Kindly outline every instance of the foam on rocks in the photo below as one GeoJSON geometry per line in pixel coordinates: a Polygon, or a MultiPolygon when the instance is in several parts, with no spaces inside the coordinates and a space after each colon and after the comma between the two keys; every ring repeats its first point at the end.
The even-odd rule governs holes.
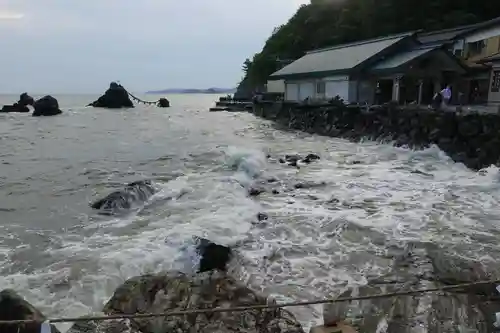
{"type": "Polygon", "coordinates": [[[464,114],[457,112],[445,112],[441,110],[423,109],[414,106],[402,108],[391,104],[382,106],[364,107],[345,105],[340,101],[335,100],[328,104],[312,105],[282,102],[254,103],[253,114],[267,119],[271,119],[288,128],[334,137],[340,137],[352,140],[370,139],[393,142],[397,146],[401,146],[417,149],[427,148],[432,145],[436,145],[456,162],[460,162],[472,169],[476,170],[494,165],[500,165],[500,115],[488,113],[471,112],[464,114]]]}

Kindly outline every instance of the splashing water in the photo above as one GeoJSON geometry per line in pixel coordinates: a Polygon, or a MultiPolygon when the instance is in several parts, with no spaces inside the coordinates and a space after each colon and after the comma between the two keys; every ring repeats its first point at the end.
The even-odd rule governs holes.
{"type": "MultiPolygon", "coordinates": [[[[140,107],[128,111],[84,110],[74,108],[57,119],[35,119],[21,115],[0,115],[1,157],[3,164],[0,173],[0,206],[4,221],[0,228],[0,284],[5,288],[13,288],[50,316],[77,316],[99,311],[115,289],[126,279],[139,274],[174,269],[194,271],[197,260],[192,241],[194,235],[223,244],[236,245],[238,254],[232,268],[237,276],[253,289],[269,293],[279,301],[301,300],[336,296],[350,285],[361,285],[391,269],[392,260],[386,255],[389,247],[407,242],[431,242],[451,249],[464,258],[495,264],[500,253],[498,206],[500,199],[500,173],[494,166],[475,173],[452,161],[435,147],[416,152],[370,142],[352,143],[342,140],[274,129],[271,123],[246,114],[204,112],[212,102],[213,96],[168,96],[173,106],[168,110],[140,107]],[[88,202],[119,188],[129,181],[151,177],[162,189],[145,206],[122,218],[98,217],[89,209],[88,202]],[[318,153],[322,160],[298,169],[277,163],[275,159],[291,153],[318,153]],[[266,185],[280,193],[262,193],[258,198],[248,198],[246,189],[253,183],[269,177],[277,178],[277,182],[266,185]],[[320,184],[309,188],[293,189],[298,182],[320,184]],[[267,221],[256,223],[256,216],[260,211],[270,216],[267,221]]],[[[306,328],[321,321],[321,307],[292,308],[306,328]]],[[[57,97],[62,107],[80,105],[73,96],[57,97]]],[[[63,331],[70,325],[60,325],[63,331]]]]}

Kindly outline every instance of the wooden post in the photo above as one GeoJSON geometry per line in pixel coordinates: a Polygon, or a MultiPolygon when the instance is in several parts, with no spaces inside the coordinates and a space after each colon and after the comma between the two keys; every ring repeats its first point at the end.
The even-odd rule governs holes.
{"type": "Polygon", "coordinates": [[[423,86],[424,82],[425,81],[421,79],[419,80],[418,95],[417,104],[420,105],[422,104],[423,86]]]}
{"type": "Polygon", "coordinates": [[[401,80],[402,76],[400,74],[393,79],[393,91],[392,100],[398,102],[399,104],[400,94],[400,88],[401,80]]]}

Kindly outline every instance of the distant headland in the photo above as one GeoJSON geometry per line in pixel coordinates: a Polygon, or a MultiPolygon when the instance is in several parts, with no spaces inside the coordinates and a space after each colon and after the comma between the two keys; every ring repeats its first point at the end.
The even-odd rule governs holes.
{"type": "Polygon", "coordinates": [[[200,89],[186,88],[188,89],[176,88],[172,88],[170,89],[158,90],[148,91],[145,93],[150,94],[230,94],[235,92],[237,88],[216,88],[200,89]]]}

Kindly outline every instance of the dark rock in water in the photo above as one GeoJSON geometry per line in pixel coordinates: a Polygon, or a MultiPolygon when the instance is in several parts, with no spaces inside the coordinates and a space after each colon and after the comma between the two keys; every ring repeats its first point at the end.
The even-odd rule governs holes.
{"type": "Polygon", "coordinates": [[[89,104],[88,106],[106,108],[114,109],[123,108],[132,108],[134,107],[133,103],[130,99],[128,93],[123,86],[115,82],[111,82],[110,87],[106,90],[105,94],[100,97],[95,101],[89,104]]]}
{"type": "Polygon", "coordinates": [[[260,194],[265,192],[265,189],[262,188],[252,187],[248,189],[248,195],[252,197],[254,197],[260,195],[260,194]]]}
{"type": "Polygon", "coordinates": [[[268,218],[268,214],[260,212],[257,214],[257,218],[259,222],[262,221],[267,220],[268,218]]]}
{"type": "Polygon", "coordinates": [[[232,259],[232,252],[230,248],[222,245],[216,244],[206,239],[195,237],[196,244],[196,248],[197,252],[200,256],[199,269],[198,268],[199,273],[215,270],[226,271],[228,262],[232,259]]]}
{"type": "MultiPolygon", "coordinates": [[[[37,309],[35,307],[25,300],[14,291],[9,289],[7,289],[0,292],[0,321],[9,320],[37,320],[41,322],[47,318],[37,309]]],[[[14,325],[0,324],[0,333],[40,333],[40,328],[41,324],[35,323],[30,324],[14,325]]],[[[52,324],[51,327],[51,333],[61,333],[52,324]]]]}
{"type": "Polygon", "coordinates": [[[99,210],[99,214],[110,215],[122,212],[131,209],[135,203],[136,204],[144,203],[154,195],[157,191],[153,183],[149,180],[141,180],[128,184],[124,189],[110,193],[106,197],[95,202],[90,205],[93,209],[99,210]]]}
{"type": "Polygon", "coordinates": [[[168,99],[164,98],[160,98],[158,101],[157,106],[162,108],[166,108],[170,107],[170,103],[168,99]]]}
{"type": "MultiPolygon", "coordinates": [[[[251,290],[223,272],[213,271],[198,274],[191,276],[178,272],[169,272],[160,274],[139,276],[128,280],[121,286],[117,288],[114,294],[104,307],[103,312],[108,315],[116,314],[151,313],[188,310],[272,304],[274,303],[265,296],[251,290]]],[[[66,333],[122,333],[125,326],[131,327],[131,333],[204,332],[209,333],[229,333],[233,332],[250,333],[304,333],[301,326],[289,311],[282,309],[273,309],[268,311],[258,310],[250,310],[234,312],[218,312],[151,318],[137,318],[95,323],[93,326],[76,324],[66,333]],[[108,325],[104,330],[102,325],[108,325]]]]}
{"type": "Polygon", "coordinates": [[[300,160],[301,158],[301,156],[299,155],[285,155],[285,161],[288,162],[296,162],[300,160]]]}
{"type": "Polygon", "coordinates": [[[301,182],[294,184],[294,188],[297,189],[306,189],[318,187],[326,186],[326,183],[324,182],[314,182],[310,181],[308,182],[301,182]]]}
{"type": "Polygon", "coordinates": [[[274,195],[279,194],[280,194],[280,191],[276,189],[273,189],[272,192],[272,194],[276,194],[274,195]]]}
{"type": "Polygon", "coordinates": [[[284,164],[286,162],[285,159],[281,158],[279,159],[279,163],[284,164]]]}
{"type": "Polygon", "coordinates": [[[309,154],[303,159],[301,161],[307,164],[312,163],[310,162],[318,160],[320,159],[319,155],[315,154],[311,154],[313,153],[309,154]]]}
{"type": "Polygon", "coordinates": [[[62,113],[63,112],[59,109],[59,105],[57,99],[49,95],[47,95],[37,100],[34,104],[34,109],[35,109],[32,115],[33,116],[52,116],[57,115],[62,113]]]}
{"type": "Polygon", "coordinates": [[[26,113],[30,111],[28,107],[28,105],[29,105],[33,106],[34,102],[34,99],[26,93],[24,93],[20,95],[19,101],[12,105],[5,105],[0,111],[1,112],[15,112],[26,113]]]}

